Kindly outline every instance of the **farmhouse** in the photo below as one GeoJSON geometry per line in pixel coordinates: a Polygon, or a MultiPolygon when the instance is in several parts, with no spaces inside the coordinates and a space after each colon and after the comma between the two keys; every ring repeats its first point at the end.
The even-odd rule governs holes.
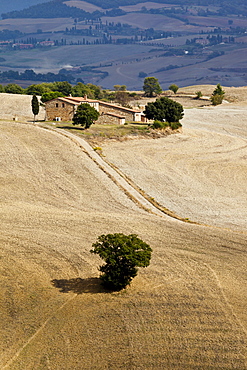
{"type": "Polygon", "coordinates": [[[89,99],[88,100],[87,96],[81,97],[59,97],[55,99],[45,102],[46,114],[46,120],[53,121],[71,121],[76,111],[78,106],[83,103],[87,103],[91,106],[95,108],[100,114],[99,118],[97,122],[100,123],[109,123],[124,124],[125,120],[139,122],[144,122],[145,118],[144,114],[140,111],[97,100],[89,99]]]}

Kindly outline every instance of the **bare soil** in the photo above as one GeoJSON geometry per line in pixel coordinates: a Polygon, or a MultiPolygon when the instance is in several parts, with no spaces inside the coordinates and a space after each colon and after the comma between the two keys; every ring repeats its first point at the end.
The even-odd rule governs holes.
{"type": "MultiPolygon", "coordinates": [[[[236,198],[229,217],[237,223],[234,228],[229,225],[211,227],[215,222],[205,209],[204,214],[208,226],[194,225],[144,211],[107,175],[76,141],[58,133],[29,124],[4,120],[0,122],[0,196],[1,202],[0,285],[0,369],[22,370],[27,369],[172,369],[246,369],[247,312],[246,267],[246,222],[244,227],[244,209],[241,204],[246,201],[246,180],[242,173],[246,170],[245,133],[236,122],[232,131],[227,122],[235,117],[237,122],[244,118],[246,107],[225,105],[218,108],[191,109],[186,111],[183,134],[155,140],[136,140],[123,143],[109,142],[104,145],[103,152],[109,160],[116,159],[122,171],[137,181],[142,171],[142,187],[157,189],[161,177],[170,176],[162,196],[173,199],[172,183],[175,189],[180,178],[180,192],[176,192],[176,202],[182,210],[187,210],[183,189],[186,189],[186,197],[198,197],[198,208],[203,208],[203,191],[211,209],[215,209],[212,200],[208,199],[207,183],[210,194],[221,201],[225,192],[225,203],[218,206],[222,214],[228,208],[231,196],[236,198]],[[99,235],[113,232],[136,233],[153,247],[153,254],[150,266],[140,272],[127,290],[119,293],[106,293],[100,285],[98,267],[101,262],[96,256],[90,254],[91,245],[99,235]]],[[[191,219],[198,216],[198,210],[194,206],[191,219]]]]}

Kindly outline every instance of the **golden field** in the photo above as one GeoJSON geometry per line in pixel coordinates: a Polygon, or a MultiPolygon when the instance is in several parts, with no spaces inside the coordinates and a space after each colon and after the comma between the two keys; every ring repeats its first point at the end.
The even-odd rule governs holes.
{"type": "Polygon", "coordinates": [[[120,142],[110,140],[102,144],[103,158],[112,163],[146,192],[168,208],[198,224],[182,222],[155,211],[146,211],[129,191],[124,193],[121,180],[113,181],[114,177],[102,169],[101,158],[94,157],[75,138],[25,122],[14,122],[5,118],[0,123],[0,185],[1,213],[0,274],[1,278],[0,313],[0,368],[12,370],[41,369],[63,370],[72,369],[204,369],[246,369],[247,292],[246,257],[247,238],[246,229],[246,107],[245,103],[225,103],[216,109],[211,107],[186,109],[182,133],[158,139],[137,139],[120,142]],[[98,235],[115,232],[135,233],[154,248],[150,266],[142,270],[127,289],[118,293],[106,293],[100,285],[98,268],[101,260],[89,252],[98,235]]]}

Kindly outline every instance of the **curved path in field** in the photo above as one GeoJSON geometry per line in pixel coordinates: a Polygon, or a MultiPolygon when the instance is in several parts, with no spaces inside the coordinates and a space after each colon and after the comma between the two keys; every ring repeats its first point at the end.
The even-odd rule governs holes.
{"type": "MultiPolygon", "coordinates": [[[[36,126],[2,121],[0,125],[0,288],[0,368],[7,370],[40,369],[67,369],[86,370],[119,369],[123,368],[132,370],[140,368],[176,370],[187,369],[231,368],[246,369],[246,329],[247,325],[246,294],[246,234],[185,223],[160,213],[147,202],[143,207],[151,209],[147,213],[139,204],[147,201],[140,198],[133,202],[140,194],[133,195],[122,179],[93,151],[77,138],[65,136],[36,126]],[[151,265],[146,269],[142,269],[126,291],[112,294],[105,292],[100,285],[98,266],[103,262],[89,251],[99,235],[115,232],[135,233],[153,247],[151,265]]],[[[146,148],[148,152],[150,143],[157,141],[148,140],[146,148]]],[[[153,166],[156,179],[158,169],[153,166]]]]}
{"type": "Polygon", "coordinates": [[[201,109],[186,109],[183,121],[183,133],[156,140],[134,140],[126,142],[107,142],[102,145],[103,153],[109,161],[118,168],[149,195],[155,199],[161,204],[181,217],[186,218],[199,223],[245,231],[247,230],[247,130],[246,118],[247,107],[226,104],[215,108],[209,107],[201,109]]]}

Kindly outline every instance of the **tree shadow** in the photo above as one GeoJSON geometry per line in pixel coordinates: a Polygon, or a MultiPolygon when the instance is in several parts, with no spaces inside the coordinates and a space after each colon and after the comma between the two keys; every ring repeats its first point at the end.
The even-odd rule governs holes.
{"type": "Polygon", "coordinates": [[[82,131],[86,129],[83,127],[68,126],[57,126],[57,128],[62,129],[71,130],[75,130],[82,131]]]}
{"type": "Polygon", "coordinates": [[[80,278],[62,279],[53,279],[51,282],[54,287],[59,289],[59,291],[63,293],[67,293],[72,292],[78,294],[89,293],[93,294],[100,293],[108,293],[109,291],[107,290],[102,286],[100,278],[93,277],[95,278],[90,278],[84,279],[80,278]]]}

